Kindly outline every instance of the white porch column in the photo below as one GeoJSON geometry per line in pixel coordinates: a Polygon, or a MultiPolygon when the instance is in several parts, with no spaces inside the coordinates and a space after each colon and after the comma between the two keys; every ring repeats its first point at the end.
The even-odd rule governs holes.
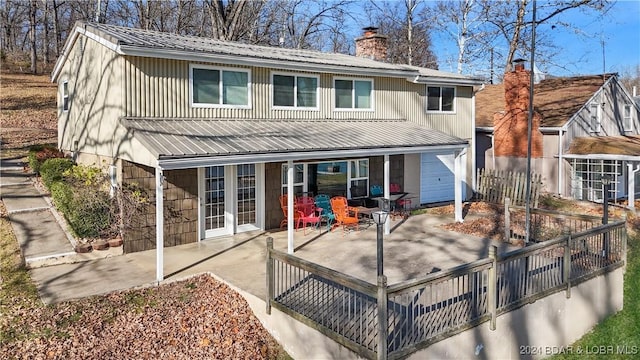
{"type": "Polygon", "coordinates": [[[164,280],[163,269],[163,264],[164,232],[163,199],[163,170],[158,166],[155,170],[156,202],[156,279],[159,283],[164,280]]]}
{"type": "Polygon", "coordinates": [[[463,184],[462,179],[462,166],[463,152],[455,153],[454,170],[454,213],[456,222],[463,222],[462,209],[462,188],[463,184]]]}
{"type": "Polygon", "coordinates": [[[633,169],[633,163],[629,162],[627,163],[628,171],[628,191],[627,189],[628,197],[628,205],[629,209],[635,211],[635,173],[640,171],[640,165],[637,166],[636,169],[633,169]]]}
{"type": "MultiPolygon", "coordinates": [[[[389,155],[385,153],[384,158],[384,197],[389,200],[390,197],[390,170],[389,155]]],[[[390,234],[390,217],[388,216],[384,226],[384,234],[390,234]]]]}
{"type": "Polygon", "coordinates": [[[287,221],[288,219],[287,226],[288,250],[288,254],[293,254],[294,250],[294,188],[293,184],[294,182],[294,168],[293,161],[289,160],[287,164],[287,221]]]}

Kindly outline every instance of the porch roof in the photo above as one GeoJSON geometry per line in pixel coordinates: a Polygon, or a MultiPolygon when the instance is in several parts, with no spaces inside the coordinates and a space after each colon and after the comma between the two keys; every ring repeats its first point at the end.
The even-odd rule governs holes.
{"type": "Polygon", "coordinates": [[[625,156],[640,156],[640,136],[602,136],[598,137],[579,137],[574,139],[571,144],[567,155],[577,155],[592,156],[595,154],[616,155],[625,156]]]}
{"type": "Polygon", "coordinates": [[[468,141],[406,120],[258,120],[198,119],[136,118],[122,118],[121,122],[158,160],[161,167],[166,168],[186,167],[185,161],[190,161],[189,166],[205,166],[207,162],[224,162],[231,158],[236,159],[243,158],[252,159],[257,162],[278,161],[295,157],[301,158],[340,157],[367,155],[423,152],[445,148],[460,149],[468,146],[468,141]]]}

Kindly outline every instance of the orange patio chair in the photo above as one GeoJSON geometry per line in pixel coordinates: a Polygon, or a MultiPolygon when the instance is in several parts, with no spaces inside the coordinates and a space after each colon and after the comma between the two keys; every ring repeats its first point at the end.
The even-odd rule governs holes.
{"type": "Polygon", "coordinates": [[[359,223],[358,214],[358,208],[348,206],[347,198],[340,196],[336,197],[332,197],[330,201],[333,212],[335,216],[335,222],[332,227],[332,231],[336,227],[343,225],[343,236],[347,229],[347,228],[355,226],[357,231],[359,223]]]}
{"type": "MultiPolygon", "coordinates": [[[[288,195],[280,195],[280,202],[281,208],[283,212],[284,217],[280,225],[281,229],[287,226],[288,222],[288,195]]],[[[296,199],[294,196],[294,226],[296,230],[300,224],[300,220],[304,214],[300,211],[295,208],[296,199]]]]}

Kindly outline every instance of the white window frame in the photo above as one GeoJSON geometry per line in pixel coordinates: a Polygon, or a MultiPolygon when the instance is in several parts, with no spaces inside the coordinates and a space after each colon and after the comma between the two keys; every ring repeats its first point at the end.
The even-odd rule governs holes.
{"type": "Polygon", "coordinates": [[[299,73],[272,72],[270,77],[271,83],[271,90],[270,92],[272,109],[297,110],[307,110],[317,111],[319,110],[320,94],[320,76],[311,74],[299,73]],[[294,106],[283,106],[274,104],[275,100],[274,91],[274,76],[288,76],[294,78],[294,106]],[[299,77],[308,78],[315,78],[317,83],[316,90],[316,107],[308,107],[298,106],[297,89],[297,80],[299,77]]]}
{"type": "Polygon", "coordinates": [[[455,86],[434,84],[427,84],[425,88],[425,111],[428,113],[436,113],[455,114],[457,109],[457,87],[455,86]],[[442,110],[443,103],[442,88],[453,88],[453,104],[452,110],[442,110]],[[440,90],[438,110],[429,110],[428,105],[429,107],[429,88],[439,88],[440,90]]]}
{"type": "Polygon", "coordinates": [[[65,80],[62,83],[62,89],[61,87],[62,97],[62,108],[63,112],[68,112],[70,107],[70,99],[68,86],[68,82],[69,81],[65,80]]]}
{"type": "Polygon", "coordinates": [[[200,64],[189,64],[189,98],[190,106],[194,108],[224,108],[247,109],[251,109],[252,99],[252,93],[251,88],[252,82],[250,69],[245,68],[225,67],[200,64]],[[220,72],[219,91],[220,96],[219,100],[221,102],[217,104],[211,103],[194,103],[193,72],[194,69],[214,70],[220,72]],[[245,105],[222,104],[224,87],[222,74],[224,71],[235,72],[243,72],[247,74],[247,104],[245,105]]]}
{"type": "Polygon", "coordinates": [[[633,131],[633,106],[630,104],[625,104],[623,107],[623,127],[625,132],[628,132],[633,131]]]}
{"type": "Polygon", "coordinates": [[[332,90],[333,94],[332,95],[333,111],[356,111],[371,112],[375,111],[375,83],[373,78],[363,78],[341,77],[334,77],[332,81],[333,85],[332,90]],[[350,108],[337,108],[336,97],[336,88],[335,84],[337,80],[347,81],[351,81],[352,84],[356,81],[370,82],[371,86],[370,101],[370,108],[355,108],[355,86],[352,86],[352,99],[350,108]]]}
{"type": "MultiPolygon", "coordinates": [[[[367,197],[369,196],[370,180],[370,169],[371,163],[370,158],[359,158],[355,159],[351,159],[335,160],[334,162],[347,162],[347,172],[346,195],[348,199],[352,199],[351,192],[352,181],[361,180],[367,180],[367,197]],[[351,171],[351,162],[368,161],[368,174],[365,176],[351,177],[355,175],[351,171]]],[[[303,165],[303,182],[294,183],[294,188],[298,186],[302,186],[304,194],[308,192],[308,164],[317,164],[331,162],[330,160],[323,160],[325,161],[299,162],[294,162],[294,167],[298,165],[303,165]]],[[[287,194],[286,173],[287,165],[286,163],[282,165],[282,169],[281,188],[282,194],[287,194]]],[[[359,168],[357,164],[355,168],[359,168]]]]}
{"type": "Polygon", "coordinates": [[[599,103],[593,102],[589,106],[588,111],[589,109],[589,126],[590,132],[595,133],[600,133],[602,125],[601,114],[601,107],[599,103]],[[592,112],[595,108],[595,114],[592,112]]]}
{"type": "Polygon", "coordinates": [[[353,183],[356,181],[366,180],[367,184],[365,190],[365,194],[364,198],[369,197],[370,180],[370,165],[371,163],[368,158],[358,159],[348,160],[348,185],[347,189],[349,198],[353,198],[353,195],[351,193],[351,188],[353,187],[353,183]],[[355,163],[355,168],[360,170],[359,164],[362,160],[367,162],[367,173],[365,177],[361,174],[353,174],[351,171],[351,167],[352,163],[355,163]]]}

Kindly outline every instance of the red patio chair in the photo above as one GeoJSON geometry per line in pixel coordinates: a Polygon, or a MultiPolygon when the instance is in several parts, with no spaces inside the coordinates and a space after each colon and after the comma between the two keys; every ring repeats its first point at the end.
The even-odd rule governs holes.
{"type": "MultiPolygon", "coordinates": [[[[283,212],[284,217],[280,224],[280,228],[287,226],[288,222],[288,195],[280,195],[280,202],[281,208],[283,212]]],[[[304,214],[300,211],[295,208],[296,199],[294,196],[294,226],[296,229],[299,227],[301,218],[304,214]]]]}

